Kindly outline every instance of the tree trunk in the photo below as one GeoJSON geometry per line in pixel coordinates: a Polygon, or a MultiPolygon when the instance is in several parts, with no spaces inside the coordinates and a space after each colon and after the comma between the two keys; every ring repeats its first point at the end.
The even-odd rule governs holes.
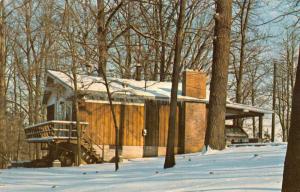
{"type": "MultiPolygon", "coordinates": [[[[6,134],[5,121],[6,117],[5,116],[6,104],[5,106],[6,94],[6,80],[5,75],[6,63],[6,59],[5,53],[6,55],[5,47],[5,43],[4,24],[4,1],[1,1],[0,4],[0,154],[6,152],[6,147],[5,138],[6,134]]],[[[5,162],[0,157],[0,168],[4,168],[5,166],[5,162]]]]}
{"type": "Polygon", "coordinates": [[[205,145],[208,146],[208,145],[214,149],[218,149],[220,150],[225,148],[225,123],[226,101],[227,93],[228,71],[229,58],[230,44],[231,20],[232,16],[232,0],[217,0],[216,3],[215,26],[213,47],[213,54],[212,77],[210,87],[210,95],[208,117],[208,125],[206,133],[205,141],[205,145]]]}
{"type": "MultiPolygon", "coordinates": [[[[255,77],[253,76],[251,76],[251,102],[252,106],[255,106],[255,97],[256,95],[255,90],[254,86],[255,88],[255,77]]],[[[252,124],[253,138],[257,137],[256,136],[256,122],[255,117],[252,117],[252,124]]]]}
{"type": "Polygon", "coordinates": [[[162,0],[159,0],[158,4],[157,2],[158,7],[159,21],[160,28],[159,26],[160,31],[160,35],[162,40],[161,45],[160,62],[160,82],[165,81],[165,58],[166,50],[165,43],[164,43],[166,39],[165,36],[166,38],[164,27],[163,10],[163,2],[162,0]]]}
{"type": "Polygon", "coordinates": [[[276,76],[277,72],[276,74],[277,68],[276,69],[276,64],[274,61],[273,77],[273,93],[272,108],[273,112],[272,117],[272,126],[271,137],[271,141],[274,142],[275,140],[275,115],[276,99],[276,76]]]}
{"type": "MultiPolygon", "coordinates": [[[[128,30],[124,33],[125,45],[126,49],[126,53],[125,66],[124,78],[130,79],[132,77],[131,73],[132,57],[132,50],[131,34],[130,30],[128,30]]],[[[130,26],[132,21],[131,20],[131,10],[132,12],[131,5],[133,4],[129,3],[128,4],[126,7],[126,24],[128,29],[129,29],[130,26]]]]}
{"type": "Polygon", "coordinates": [[[81,130],[79,118],[79,113],[78,100],[78,96],[77,79],[77,68],[75,63],[73,63],[72,70],[72,74],[74,89],[74,96],[73,101],[74,111],[76,124],[77,138],[77,148],[76,161],[76,165],[79,166],[80,166],[81,162],[81,130]]]}
{"type": "MultiPolygon", "coordinates": [[[[72,26],[72,22],[70,18],[72,17],[71,13],[70,12],[71,8],[69,4],[68,0],[66,0],[65,9],[66,19],[65,23],[66,29],[68,33],[69,48],[69,52],[71,53],[72,64],[71,62],[71,78],[73,81],[74,91],[73,100],[73,112],[74,116],[71,119],[76,121],[75,126],[77,135],[76,146],[76,155],[75,162],[76,166],[80,166],[81,162],[81,133],[82,133],[81,129],[79,116],[78,95],[78,81],[77,77],[78,69],[78,61],[76,55],[76,49],[74,41],[74,35],[71,31],[70,33],[70,26],[72,26]]],[[[57,148],[57,143],[56,146],[57,148]]]]}
{"type": "Polygon", "coordinates": [[[105,5],[104,0],[97,0],[97,9],[98,11],[96,20],[97,24],[97,37],[98,41],[99,57],[98,67],[99,69],[101,68],[105,71],[106,71],[107,59],[107,45],[106,36],[107,30],[105,24],[105,5]]]}
{"type": "Polygon", "coordinates": [[[98,70],[99,77],[100,76],[102,76],[104,81],[108,97],[110,107],[113,119],[115,130],[115,170],[116,172],[119,168],[119,134],[119,128],[117,122],[116,116],[112,101],[112,98],[109,87],[109,82],[108,82],[106,74],[103,68],[101,66],[98,70]]]}
{"type": "Polygon", "coordinates": [[[300,184],[299,180],[300,176],[300,165],[299,167],[300,161],[300,120],[299,115],[300,117],[300,47],[299,49],[298,64],[297,71],[296,80],[293,93],[292,106],[291,120],[289,134],[287,150],[284,167],[282,190],[284,192],[290,192],[299,191],[300,189],[300,184]]]}
{"type": "MultiPolygon", "coordinates": [[[[286,89],[286,103],[287,107],[286,120],[286,124],[287,136],[287,140],[289,136],[290,120],[290,76],[289,78],[290,73],[289,60],[288,58],[287,63],[287,72],[286,89]]],[[[288,57],[289,59],[289,54],[288,53],[288,57]]]]}
{"type": "Polygon", "coordinates": [[[239,66],[237,82],[236,97],[236,101],[237,103],[241,103],[242,101],[242,89],[243,79],[245,60],[245,53],[246,39],[247,29],[248,25],[249,11],[251,7],[251,1],[245,0],[244,1],[242,7],[240,18],[240,31],[241,38],[240,45],[240,62],[239,66]]]}
{"type": "Polygon", "coordinates": [[[112,101],[112,98],[109,87],[109,83],[107,79],[106,73],[107,51],[106,31],[105,20],[105,14],[104,9],[105,7],[104,0],[97,0],[98,15],[97,16],[97,30],[98,50],[98,55],[99,53],[98,62],[98,71],[97,71],[99,76],[103,77],[107,93],[110,106],[114,124],[115,130],[115,170],[116,172],[119,168],[119,128],[117,124],[116,114],[115,113],[112,101]]]}
{"type": "Polygon", "coordinates": [[[186,1],[185,0],[181,0],[180,3],[180,9],[179,16],[177,22],[175,49],[174,63],[173,65],[172,82],[171,95],[170,108],[169,125],[167,143],[166,157],[165,158],[164,168],[170,168],[174,166],[175,166],[174,146],[175,136],[176,119],[177,115],[177,94],[178,90],[179,74],[180,67],[181,53],[183,41],[184,32],[183,30],[185,14],[186,1]]]}
{"type": "MultiPolygon", "coordinates": [[[[246,39],[248,24],[248,20],[250,12],[251,6],[251,0],[244,0],[243,3],[241,10],[240,21],[240,31],[241,39],[240,44],[239,67],[237,79],[236,98],[236,102],[239,103],[243,103],[243,81],[245,62],[245,57],[246,39]]],[[[241,127],[243,126],[243,120],[241,119],[237,119],[235,124],[241,127]]]]}

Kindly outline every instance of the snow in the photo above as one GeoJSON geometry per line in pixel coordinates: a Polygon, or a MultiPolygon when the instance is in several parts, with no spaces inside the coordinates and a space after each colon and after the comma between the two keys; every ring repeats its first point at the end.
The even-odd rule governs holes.
{"type": "MultiPolygon", "coordinates": [[[[127,79],[113,78],[109,77],[108,80],[111,92],[115,93],[137,96],[142,98],[151,99],[158,99],[156,98],[165,99],[169,99],[171,91],[171,82],[146,81],[137,81],[133,79],[127,79]]],[[[85,91],[97,92],[101,92],[106,93],[106,89],[104,81],[101,77],[92,76],[77,74],[77,84],[78,90],[85,91]]],[[[58,80],[64,85],[69,88],[73,89],[74,85],[71,77],[65,73],[59,71],[47,70],[48,74],[58,80]]],[[[206,102],[206,100],[182,95],[182,85],[183,84],[179,83],[178,88],[178,99],[181,100],[200,102],[206,102]]]]}
{"type": "MultiPolygon", "coordinates": [[[[131,95],[147,99],[170,99],[172,83],[170,82],[146,81],[137,81],[132,79],[109,78],[110,91],[115,94],[116,93],[125,95],[131,95]]],[[[77,86],[79,90],[86,91],[99,92],[106,93],[106,89],[105,87],[104,80],[100,77],[90,76],[77,74],[77,86]]],[[[228,99],[226,106],[229,108],[244,110],[244,112],[256,112],[266,114],[271,114],[274,112],[269,110],[253,106],[241,104],[231,102],[228,99]]],[[[73,89],[73,82],[71,77],[65,73],[59,71],[47,70],[48,74],[60,82],[67,87],[73,89]]],[[[192,97],[182,95],[182,83],[179,83],[178,88],[178,100],[195,102],[208,103],[209,101],[209,93],[210,95],[209,87],[207,87],[205,99],[200,99],[192,97]]]]}
{"type": "Polygon", "coordinates": [[[69,192],[78,191],[82,192],[93,191],[116,191],[120,192],[143,191],[205,191],[209,192],[216,191],[234,192],[241,191],[280,191],[283,169],[283,165],[286,148],[286,144],[280,144],[273,145],[269,144],[265,146],[233,146],[222,151],[208,150],[204,153],[199,153],[180,155],[176,156],[176,164],[175,168],[163,170],[164,157],[128,160],[120,164],[120,171],[115,172],[113,164],[84,165],[79,167],[53,168],[16,168],[0,171],[0,192],[28,191],[32,192],[39,191],[62,191],[69,192]]]}

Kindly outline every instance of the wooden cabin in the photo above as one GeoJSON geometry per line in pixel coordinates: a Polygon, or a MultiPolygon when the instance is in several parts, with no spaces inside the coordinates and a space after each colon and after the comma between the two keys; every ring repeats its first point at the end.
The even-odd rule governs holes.
{"type": "MultiPolygon", "coordinates": [[[[114,108],[117,117],[117,121],[120,131],[120,155],[124,158],[148,157],[165,155],[167,140],[170,95],[171,89],[171,82],[162,82],[127,79],[109,78],[109,84],[112,95],[114,108]]],[[[72,164],[76,150],[76,142],[77,136],[75,126],[75,120],[73,112],[73,105],[74,85],[71,77],[65,73],[58,71],[48,70],[43,104],[47,106],[47,121],[42,123],[24,128],[28,142],[41,144],[44,150],[48,150],[50,159],[59,159],[66,165],[72,164]]],[[[79,119],[82,132],[82,159],[87,163],[92,163],[104,161],[109,161],[114,158],[115,146],[115,131],[105,86],[102,78],[98,77],[78,74],[77,83],[79,102],[79,119]]],[[[207,116],[208,98],[206,84],[206,74],[198,71],[183,71],[183,82],[179,84],[175,141],[175,153],[191,153],[201,151],[204,144],[207,116]]],[[[227,102],[226,119],[232,119],[258,116],[260,120],[259,131],[262,137],[262,119],[263,115],[271,112],[260,108],[227,102]]]]}

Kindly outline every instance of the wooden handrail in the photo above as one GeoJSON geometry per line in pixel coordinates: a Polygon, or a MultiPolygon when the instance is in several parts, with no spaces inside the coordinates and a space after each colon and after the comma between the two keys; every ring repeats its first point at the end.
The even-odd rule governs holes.
{"type": "MultiPolygon", "coordinates": [[[[76,122],[74,121],[60,121],[55,120],[51,121],[48,121],[30,126],[29,126],[24,129],[27,139],[31,139],[38,138],[36,139],[42,138],[46,138],[53,137],[57,139],[62,138],[67,138],[65,137],[72,139],[77,137],[76,134],[76,122]]],[[[80,122],[80,125],[81,129],[85,128],[88,123],[86,122],[80,122]]]]}
{"type": "MultiPolygon", "coordinates": [[[[76,124],[76,121],[68,121],[54,120],[50,120],[52,121],[47,121],[40,123],[28,126],[23,129],[29,129],[35,127],[37,127],[49,124],[76,124]]],[[[80,122],[80,125],[88,125],[88,122],[80,122]]]]}
{"type": "Polygon", "coordinates": [[[82,138],[82,139],[86,139],[90,141],[89,143],[92,145],[94,144],[95,145],[101,149],[102,151],[103,149],[103,147],[98,144],[95,142],[94,142],[92,138],[86,134],[84,134],[82,138]]]}

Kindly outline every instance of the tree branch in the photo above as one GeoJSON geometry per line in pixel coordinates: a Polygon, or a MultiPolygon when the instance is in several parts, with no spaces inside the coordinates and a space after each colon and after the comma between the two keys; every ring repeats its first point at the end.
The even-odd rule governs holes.
{"type": "Polygon", "coordinates": [[[132,29],[138,34],[144,37],[145,38],[147,38],[153,40],[157,42],[163,43],[171,47],[173,45],[169,43],[168,42],[157,39],[149,35],[145,34],[136,28],[135,26],[131,25],[130,26],[131,30],[132,29]]]}

